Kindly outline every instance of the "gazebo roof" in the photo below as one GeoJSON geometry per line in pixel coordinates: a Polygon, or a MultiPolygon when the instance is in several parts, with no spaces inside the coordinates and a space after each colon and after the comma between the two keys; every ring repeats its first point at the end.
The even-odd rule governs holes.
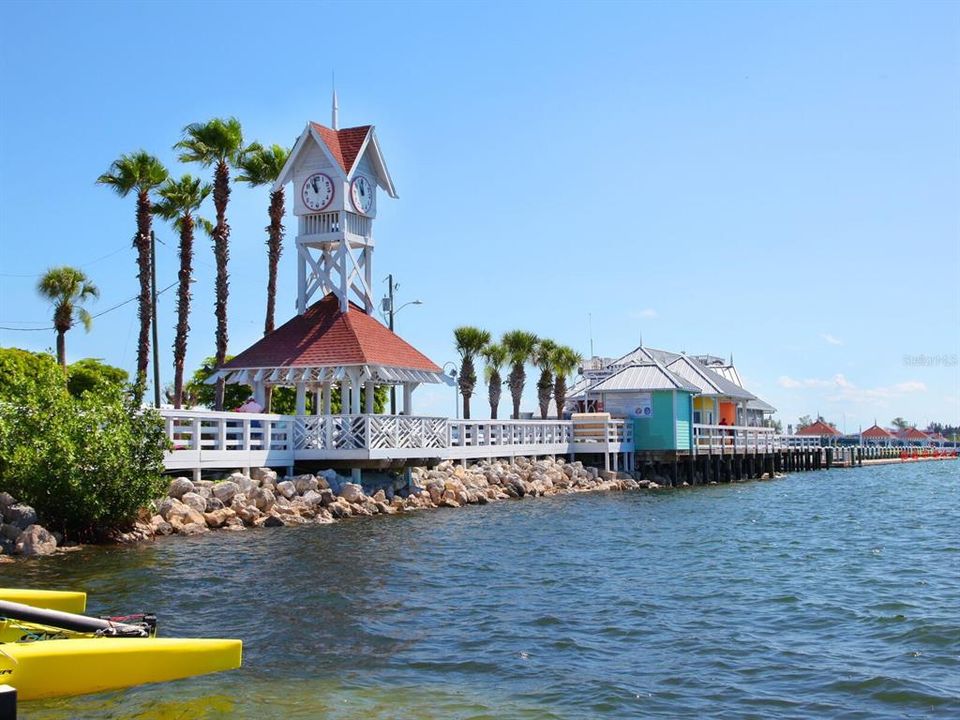
{"type": "Polygon", "coordinates": [[[862,437],[876,439],[893,439],[894,435],[885,429],[876,424],[861,433],[862,437]]]}
{"type": "Polygon", "coordinates": [[[929,435],[920,430],[915,427],[911,427],[897,433],[897,438],[908,440],[926,440],[931,439],[929,435]]]}
{"type": "Polygon", "coordinates": [[[830,424],[822,420],[818,420],[807,427],[797,430],[796,435],[807,436],[839,436],[843,434],[830,424]]]}
{"type": "Polygon", "coordinates": [[[245,382],[260,380],[280,384],[296,380],[335,381],[342,378],[348,368],[362,368],[366,379],[381,382],[445,382],[446,378],[437,365],[354,303],[346,313],[340,311],[337,297],[331,293],[309,307],[304,314],[296,316],[223,365],[218,372],[230,381],[245,382]]]}

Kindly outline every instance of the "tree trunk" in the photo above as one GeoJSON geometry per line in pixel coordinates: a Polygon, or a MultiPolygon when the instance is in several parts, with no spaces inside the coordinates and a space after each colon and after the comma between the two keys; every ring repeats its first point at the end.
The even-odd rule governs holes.
{"type": "Polygon", "coordinates": [[[490,415],[491,419],[498,419],[498,408],[501,397],[502,387],[502,380],[499,371],[495,369],[491,373],[488,388],[488,396],[490,407],[490,415]]]}
{"type": "Polygon", "coordinates": [[[190,289],[192,270],[194,231],[194,220],[190,213],[185,213],[180,220],[180,266],[178,274],[178,297],[177,314],[178,318],[174,346],[174,368],[175,372],[174,387],[174,408],[180,409],[182,405],[183,391],[183,374],[189,328],[189,313],[191,296],[190,289]]]}
{"type": "Polygon", "coordinates": [[[566,396],[566,376],[559,375],[555,377],[554,386],[554,396],[557,406],[557,419],[563,419],[563,412],[566,396]]]}
{"type": "Polygon", "coordinates": [[[519,420],[521,398],[525,382],[525,371],[523,365],[513,365],[508,379],[513,403],[513,420],[519,420]]]}
{"type": "Polygon", "coordinates": [[[284,189],[271,192],[269,211],[270,224],[267,228],[268,232],[268,275],[266,316],[264,334],[268,334],[275,329],[275,307],[278,264],[281,256],[284,228],[282,221],[285,210],[284,195],[284,189]]]}
{"type": "Polygon", "coordinates": [[[56,341],[58,361],[64,371],[66,371],[67,367],[65,347],[65,331],[58,328],[56,341]]]}
{"type": "Polygon", "coordinates": [[[476,380],[476,375],[472,357],[468,355],[463,358],[459,380],[459,386],[462,397],[463,407],[463,419],[470,419],[470,399],[475,390],[476,380]]]}
{"type": "MultiPolygon", "coordinates": [[[[230,194],[228,165],[224,160],[217,163],[214,185],[214,201],[216,212],[216,223],[213,235],[216,271],[215,294],[216,292],[215,311],[217,323],[216,336],[216,364],[218,369],[225,363],[228,341],[227,314],[227,305],[229,289],[228,264],[229,256],[229,226],[226,220],[226,209],[230,194]]],[[[223,410],[225,386],[224,378],[220,375],[216,383],[215,410],[223,410]]]]}
{"type": "Polygon", "coordinates": [[[542,370],[537,386],[538,392],[538,399],[541,415],[541,419],[546,420],[548,417],[549,404],[553,388],[553,379],[551,370],[542,370]]]}
{"type": "Polygon", "coordinates": [[[140,288],[138,299],[138,315],[140,322],[137,351],[137,363],[133,394],[135,404],[139,406],[145,392],[150,349],[150,336],[152,315],[151,292],[151,251],[150,232],[152,224],[151,203],[147,189],[138,192],[137,211],[137,234],[133,240],[137,253],[138,275],[140,288]]]}

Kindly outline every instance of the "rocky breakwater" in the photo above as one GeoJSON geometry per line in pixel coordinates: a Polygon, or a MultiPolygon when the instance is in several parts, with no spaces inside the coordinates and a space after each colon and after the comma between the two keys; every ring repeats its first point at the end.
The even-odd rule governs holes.
{"type": "Polygon", "coordinates": [[[390,483],[375,490],[350,482],[330,470],[314,475],[308,474],[280,479],[275,471],[265,468],[254,469],[249,476],[237,473],[222,481],[192,481],[184,477],[176,478],[171,482],[166,496],[155,503],[156,513],[143,515],[132,531],[119,536],[121,541],[132,542],[158,535],[195,535],[210,531],[325,523],[349,517],[384,515],[420,510],[580,492],[657,489],[661,486],[649,480],[636,480],[630,476],[583,466],[580,462],[567,463],[562,460],[533,460],[518,457],[512,461],[483,461],[467,468],[447,461],[432,469],[412,468],[412,484],[390,483]]]}
{"type": "Polygon", "coordinates": [[[52,532],[40,525],[38,515],[31,506],[16,501],[9,493],[0,492],[0,550],[0,556],[7,554],[26,556],[49,555],[55,553],[62,542],[62,536],[52,532]]]}

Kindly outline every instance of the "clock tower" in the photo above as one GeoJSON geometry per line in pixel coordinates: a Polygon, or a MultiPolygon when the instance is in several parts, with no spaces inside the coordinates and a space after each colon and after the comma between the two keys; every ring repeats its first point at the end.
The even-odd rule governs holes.
{"type": "Polygon", "coordinates": [[[349,312],[351,300],[371,315],[375,305],[372,286],[373,222],[376,218],[378,189],[391,198],[398,197],[383,158],[374,127],[370,125],[339,129],[337,101],[334,93],[331,128],[310,121],[297,140],[274,188],[293,183],[293,210],[298,222],[296,239],[298,275],[297,313],[303,315],[313,297],[335,294],[342,313],[349,312]]]}

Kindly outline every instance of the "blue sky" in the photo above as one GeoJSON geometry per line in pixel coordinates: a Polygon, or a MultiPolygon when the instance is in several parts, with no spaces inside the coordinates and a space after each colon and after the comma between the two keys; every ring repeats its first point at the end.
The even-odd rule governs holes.
{"type": "MultiPolygon", "coordinates": [[[[960,93],[960,5],[953,3],[205,3],[5,3],[0,6],[0,327],[48,325],[51,309],[34,293],[35,277],[52,264],[80,265],[102,289],[96,313],[135,295],[134,205],[93,182],[119,154],[142,148],[158,155],[175,173],[207,171],[179,166],[171,147],[187,123],[231,114],[242,121],[247,139],[291,144],[309,119],[329,124],[330,76],[336,72],[342,126],[374,123],[401,199],[379,202],[375,278],[393,272],[400,284],[398,301],[423,300],[397,316],[398,332],[440,364],[455,359],[450,333],[457,324],[477,324],[497,334],[519,326],[589,353],[589,315],[597,355],[620,356],[643,339],[649,346],[733,356],[749,388],[779,408],[784,423],[818,412],[851,430],[900,415],[916,422],[960,421],[960,93]]],[[[264,315],[266,191],[234,186],[229,213],[231,236],[230,351],[236,353],[259,338],[264,315]]],[[[69,360],[93,355],[131,370],[135,360],[135,303],[131,303],[68,335],[69,360]]],[[[214,352],[213,257],[207,242],[200,242],[188,368],[214,352]]],[[[279,319],[294,313],[296,258],[288,246],[280,265],[279,319]]],[[[173,297],[161,296],[163,382],[172,380],[173,297]]],[[[175,235],[160,225],[159,287],[175,281],[175,235]]],[[[0,330],[0,346],[52,348],[54,333],[0,330]]],[[[452,388],[420,388],[417,411],[452,412],[452,388]]]]}

